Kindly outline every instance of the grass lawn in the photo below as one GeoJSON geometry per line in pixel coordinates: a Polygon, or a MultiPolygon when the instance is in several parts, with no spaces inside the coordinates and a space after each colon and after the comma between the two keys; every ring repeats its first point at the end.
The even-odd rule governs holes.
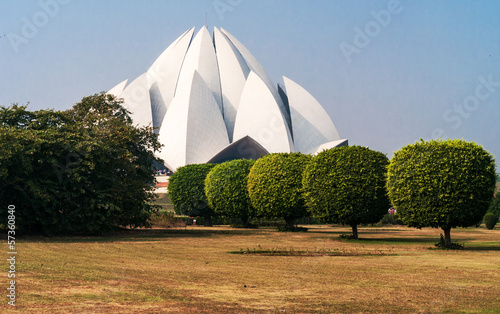
{"type": "MultiPolygon", "coordinates": [[[[430,249],[439,239],[440,230],[427,228],[420,230],[405,227],[359,228],[360,240],[339,240],[338,235],[351,232],[349,228],[310,225],[307,233],[279,233],[271,229],[234,229],[224,226],[211,228],[195,226],[179,229],[162,229],[125,231],[104,237],[81,237],[59,238],[26,237],[17,243],[16,285],[16,310],[25,313],[97,313],[180,312],[221,313],[269,312],[273,313],[418,312],[465,312],[500,313],[500,229],[488,230],[482,228],[452,229],[452,240],[465,243],[465,249],[460,251],[446,251],[430,249]],[[292,252],[285,255],[275,254],[271,252],[292,252]]],[[[10,308],[5,297],[0,310],[5,313],[10,308]]]]}

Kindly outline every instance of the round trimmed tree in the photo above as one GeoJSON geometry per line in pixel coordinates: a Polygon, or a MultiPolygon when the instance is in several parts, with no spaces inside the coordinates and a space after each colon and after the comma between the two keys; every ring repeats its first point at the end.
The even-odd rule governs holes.
{"type": "Polygon", "coordinates": [[[307,211],[304,205],[304,200],[302,194],[302,174],[305,167],[310,160],[310,156],[299,153],[272,153],[257,160],[250,170],[248,181],[248,189],[251,202],[259,216],[270,218],[284,218],[288,229],[293,230],[295,219],[303,217],[307,215],[307,211]]]}
{"type": "Polygon", "coordinates": [[[209,207],[205,193],[205,181],[206,177],[215,164],[191,164],[178,168],[177,171],[169,178],[168,194],[176,212],[180,214],[188,215],[194,217],[199,216],[204,217],[205,226],[212,226],[211,218],[214,214],[213,210],[209,207]]]}
{"type": "Polygon", "coordinates": [[[250,201],[247,186],[248,176],[251,168],[255,162],[254,160],[238,159],[219,164],[212,168],[205,180],[205,193],[210,207],[219,215],[231,218],[241,219],[244,226],[249,226],[249,221],[250,217],[255,216],[255,211],[250,201]]]}
{"type": "Polygon", "coordinates": [[[307,207],[313,216],[320,220],[332,223],[339,223],[351,226],[354,239],[358,238],[357,225],[365,223],[374,223],[379,222],[390,207],[385,187],[386,181],[386,168],[389,162],[387,157],[383,153],[359,146],[351,146],[328,149],[322,152],[313,158],[305,170],[303,179],[304,193],[307,207]]]}
{"type": "Polygon", "coordinates": [[[445,246],[451,247],[450,228],[471,226],[481,221],[491,202],[496,180],[494,157],[479,145],[461,140],[437,140],[423,141],[408,145],[395,152],[388,168],[388,180],[387,184],[390,200],[397,209],[400,216],[406,225],[418,228],[426,227],[441,228],[444,232],[445,246]]]}

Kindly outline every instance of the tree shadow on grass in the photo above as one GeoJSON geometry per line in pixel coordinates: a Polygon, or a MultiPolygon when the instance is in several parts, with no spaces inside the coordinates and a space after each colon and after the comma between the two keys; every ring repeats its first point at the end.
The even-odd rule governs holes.
{"type": "Polygon", "coordinates": [[[363,238],[362,236],[358,239],[354,241],[360,242],[364,242],[371,243],[369,242],[378,243],[384,242],[395,243],[403,243],[407,242],[414,243],[433,243],[437,242],[440,238],[432,237],[417,237],[405,238],[401,237],[393,238],[363,238]]]}
{"type": "MultiPolygon", "coordinates": [[[[372,231],[368,230],[366,231],[362,229],[358,229],[358,233],[359,235],[366,234],[390,234],[388,233],[400,234],[409,231],[409,230],[380,230],[374,230],[372,231]]],[[[327,234],[339,234],[337,235],[349,233],[352,231],[348,230],[330,231],[324,231],[324,229],[318,229],[310,228],[309,231],[310,233],[327,234]]]]}
{"type": "Polygon", "coordinates": [[[63,243],[91,243],[124,242],[159,241],[174,238],[203,238],[221,235],[222,236],[232,236],[253,235],[260,232],[258,229],[225,230],[205,228],[201,229],[121,229],[96,236],[60,236],[50,237],[34,235],[28,235],[23,237],[23,242],[63,243]]]}
{"type": "Polygon", "coordinates": [[[484,245],[478,245],[475,243],[470,243],[472,244],[465,243],[464,251],[500,251],[500,244],[496,243],[494,244],[490,244],[488,243],[484,245]]]}
{"type": "MultiPolygon", "coordinates": [[[[326,236],[322,237],[320,236],[314,238],[330,238],[328,239],[343,241],[355,243],[378,244],[396,244],[394,243],[402,244],[409,243],[407,244],[413,243],[411,244],[418,243],[426,243],[433,244],[438,242],[440,238],[434,237],[423,236],[405,237],[399,237],[377,238],[364,238],[363,235],[365,233],[360,233],[358,239],[341,239],[337,237],[332,237],[326,236]]],[[[470,241],[475,239],[460,239],[460,243],[466,241],[470,241]]],[[[346,234],[345,233],[338,233],[340,234],[346,234]]]]}

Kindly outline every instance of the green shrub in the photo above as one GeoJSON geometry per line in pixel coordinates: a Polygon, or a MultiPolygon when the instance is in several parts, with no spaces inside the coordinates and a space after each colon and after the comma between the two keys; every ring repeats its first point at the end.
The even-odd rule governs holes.
{"type": "Polygon", "coordinates": [[[403,223],[398,214],[397,213],[391,214],[388,213],[384,215],[379,223],[382,225],[403,225],[403,223]]]}
{"type": "Polygon", "coordinates": [[[438,243],[435,243],[435,247],[438,249],[453,250],[461,250],[465,248],[465,244],[455,243],[447,244],[444,236],[442,235],[444,234],[440,234],[440,239],[438,243]]]}
{"type": "Polygon", "coordinates": [[[397,209],[398,214],[406,225],[417,228],[426,227],[442,228],[444,232],[446,245],[451,245],[450,229],[454,227],[465,227],[474,225],[482,219],[490,204],[495,186],[495,163],[492,155],[478,145],[461,140],[433,140],[418,142],[404,147],[395,153],[388,168],[388,179],[387,186],[391,202],[397,209]]]}
{"type": "Polygon", "coordinates": [[[279,225],[276,230],[279,232],[307,232],[308,230],[308,228],[303,227],[299,227],[295,226],[291,228],[287,225],[279,225]]]}
{"type": "Polygon", "coordinates": [[[0,222],[6,223],[8,204],[16,205],[16,228],[24,234],[61,235],[68,234],[99,234],[117,227],[148,227],[150,215],[157,209],[147,204],[155,198],[153,165],[162,162],[154,154],[162,147],[152,127],[138,127],[134,125],[127,111],[122,105],[123,100],[119,100],[108,94],[102,93],[84,98],[70,109],[63,111],[46,110],[30,111],[24,106],[0,107],[0,217],[0,222]]]}
{"type": "Polygon", "coordinates": [[[386,167],[388,163],[388,159],[383,153],[371,150],[365,147],[355,146],[334,148],[323,151],[313,158],[305,170],[303,178],[304,195],[308,209],[314,217],[330,223],[340,223],[351,226],[353,230],[353,238],[357,238],[357,226],[361,224],[378,223],[390,206],[388,200],[385,187],[386,181],[386,167]]]}
{"type": "Polygon", "coordinates": [[[499,219],[499,216],[496,214],[492,213],[488,213],[484,216],[483,220],[488,230],[492,230],[495,226],[499,219]]]}
{"type": "Polygon", "coordinates": [[[265,156],[256,161],[250,171],[248,181],[248,189],[251,202],[257,212],[261,217],[272,218],[284,218],[287,225],[290,229],[294,228],[294,219],[306,216],[307,212],[302,194],[302,174],[306,164],[310,161],[310,156],[297,153],[274,153],[265,156]]]}
{"type": "MultiPolygon", "coordinates": [[[[230,161],[217,165],[210,171],[205,180],[205,192],[209,206],[219,215],[229,218],[235,219],[239,218],[244,226],[249,226],[249,219],[255,215],[255,210],[252,205],[248,193],[247,184],[249,172],[255,161],[243,159],[230,161]]],[[[240,225],[237,221],[231,225],[240,225]]]]}
{"type": "Polygon", "coordinates": [[[175,217],[174,213],[166,211],[157,211],[152,214],[149,220],[150,225],[154,227],[172,228],[173,227],[182,227],[186,226],[186,223],[185,223],[183,218],[181,218],[175,217]]]}
{"type": "Polygon", "coordinates": [[[205,193],[205,180],[207,175],[215,165],[213,164],[191,164],[179,168],[170,178],[168,190],[170,199],[177,214],[181,214],[191,216],[191,217],[202,216],[204,225],[211,226],[212,224],[211,218],[215,214],[208,204],[208,203],[205,193]]]}
{"type": "Polygon", "coordinates": [[[497,215],[498,216],[500,216],[500,193],[497,193],[495,197],[493,199],[489,207],[488,212],[489,213],[493,213],[497,215]]]}

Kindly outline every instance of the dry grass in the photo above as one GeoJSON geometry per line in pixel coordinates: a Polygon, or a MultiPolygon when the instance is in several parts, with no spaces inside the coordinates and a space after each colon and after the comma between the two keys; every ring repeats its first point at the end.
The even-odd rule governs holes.
{"type": "MultiPolygon", "coordinates": [[[[205,313],[284,312],[292,313],[397,312],[500,312],[500,228],[491,231],[481,228],[457,229],[452,231],[452,239],[467,243],[464,251],[429,250],[439,238],[440,231],[436,229],[417,230],[404,227],[378,228],[360,228],[360,240],[338,240],[340,234],[350,232],[347,228],[320,226],[308,226],[310,231],[306,233],[278,233],[271,229],[246,230],[223,227],[189,227],[181,229],[128,231],[102,238],[25,238],[18,243],[17,288],[17,309],[25,313],[76,313],[201,312],[205,313]],[[330,256],[319,254],[312,256],[274,256],[227,253],[233,251],[258,249],[285,248],[289,250],[336,251],[374,253],[355,256],[330,256]]],[[[8,309],[5,299],[0,309],[4,311],[8,309]]]]}

